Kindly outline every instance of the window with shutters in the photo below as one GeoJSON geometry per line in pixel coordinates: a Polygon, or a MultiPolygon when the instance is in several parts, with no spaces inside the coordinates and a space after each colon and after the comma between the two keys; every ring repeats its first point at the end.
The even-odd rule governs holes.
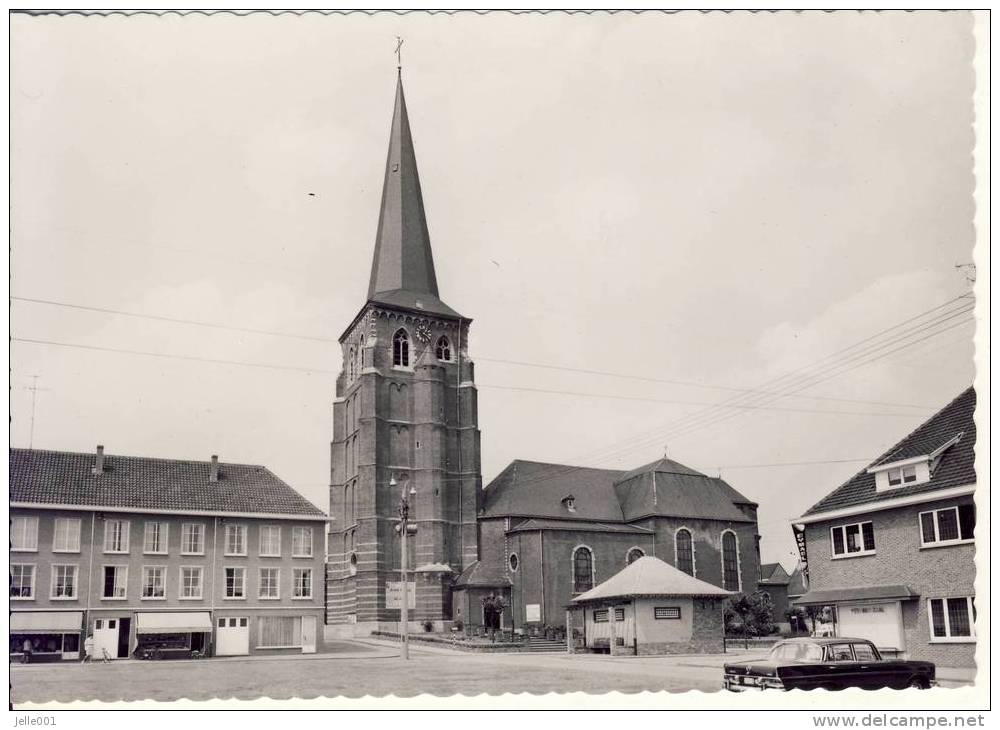
{"type": "Polygon", "coordinates": [[[976,522],[975,504],[968,504],[919,513],[919,521],[922,547],[934,547],[973,542],[976,522]]]}
{"type": "Polygon", "coordinates": [[[875,554],[875,540],[873,524],[871,521],[860,523],[831,527],[831,546],[833,558],[852,557],[875,554]]]}

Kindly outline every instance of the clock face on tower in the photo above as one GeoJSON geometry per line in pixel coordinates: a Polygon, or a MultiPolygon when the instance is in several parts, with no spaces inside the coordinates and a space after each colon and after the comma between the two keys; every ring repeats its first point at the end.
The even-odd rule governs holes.
{"type": "Polygon", "coordinates": [[[429,342],[431,335],[431,331],[427,326],[422,324],[416,328],[416,334],[417,338],[426,343],[429,342]]]}

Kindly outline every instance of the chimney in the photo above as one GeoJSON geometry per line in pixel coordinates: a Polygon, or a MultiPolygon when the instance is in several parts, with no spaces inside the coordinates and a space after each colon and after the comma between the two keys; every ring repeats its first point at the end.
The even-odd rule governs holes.
{"type": "Polygon", "coordinates": [[[219,477],[219,464],[217,455],[212,455],[210,465],[209,482],[217,482],[219,477]]]}
{"type": "Polygon", "coordinates": [[[99,475],[104,473],[104,445],[97,445],[96,447],[95,464],[91,472],[95,475],[99,475]]]}

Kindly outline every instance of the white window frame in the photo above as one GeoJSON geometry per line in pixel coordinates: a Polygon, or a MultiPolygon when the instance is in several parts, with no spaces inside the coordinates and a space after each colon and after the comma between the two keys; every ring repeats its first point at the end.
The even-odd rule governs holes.
{"type": "MultiPolygon", "coordinates": [[[[9,600],[14,601],[35,601],[37,594],[36,582],[38,570],[35,564],[29,563],[14,563],[10,564],[10,569],[18,568],[22,569],[22,579],[24,569],[30,569],[30,596],[10,596],[9,600]]],[[[11,576],[11,588],[14,588],[13,573],[11,576]]],[[[21,587],[23,588],[23,582],[21,587]]]]}
{"type": "Polygon", "coordinates": [[[939,598],[928,598],[926,604],[929,632],[929,643],[936,644],[959,643],[973,643],[977,641],[975,625],[976,621],[972,601],[975,596],[952,596],[939,598]],[[971,634],[967,636],[951,636],[950,622],[947,604],[948,600],[958,600],[964,598],[966,602],[971,634]],[[937,638],[934,634],[933,615],[931,602],[936,600],[942,602],[946,636],[937,638]]]}
{"type": "Polygon", "coordinates": [[[10,552],[38,552],[38,517],[31,515],[17,515],[12,517],[11,532],[10,538],[11,542],[10,552]],[[15,547],[14,537],[18,532],[17,527],[19,523],[24,526],[20,531],[22,536],[26,538],[23,545],[19,547],[15,547]],[[32,525],[32,530],[28,530],[28,525],[32,525]],[[30,536],[31,540],[26,539],[30,536]]]}
{"type": "Polygon", "coordinates": [[[258,600],[280,600],[281,596],[280,585],[280,579],[281,569],[278,567],[258,567],[258,600]],[[264,571],[274,571],[275,578],[274,585],[276,591],[275,595],[263,595],[264,584],[263,575],[264,571]]]}
{"type": "Polygon", "coordinates": [[[298,568],[296,567],[292,569],[292,600],[312,600],[314,587],[313,572],[313,568],[298,568]],[[298,578],[298,574],[309,574],[309,591],[308,595],[297,595],[299,585],[298,578]]]}
{"type": "Polygon", "coordinates": [[[203,600],[204,590],[204,570],[202,566],[188,565],[179,566],[179,582],[178,599],[191,601],[198,600],[203,600]],[[185,589],[184,574],[184,570],[192,570],[197,571],[199,576],[198,585],[199,592],[197,596],[184,596],[185,589]]]}
{"type": "Polygon", "coordinates": [[[167,555],[169,550],[169,523],[164,521],[146,521],[144,524],[143,549],[143,554],[150,555],[167,555]],[[161,550],[149,550],[150,525],[157,525],[157,535],[161,550]]]}
{"type": "Polygon", "coordinates": [[[124,519],[111,518],[105,520],[104,527],[104,531],[103,554],[128,554],[130,551],[130,520],[124,519]],[[122,542],[124,546],[117,549],[109,549],[109,538],[111,538],[110,527],[117,524],[123,525],[122,538],[122,542]]]}
{"type": "Polygon", "coordinates": [[[127,600],[128,582],[128,565],[117,564],[112,563],[101,565],[100,582],[100,601],[122,601],[127,600]],[[124,571],[124,577],[121,583],[123,592],[121,596],[108,596],[104,595],[105,580],[104,579],[105,573],[108,568],[115,568],[115,586],[117,589],[119,582],[119,571],[124,571]]]}
{"type": "Polygon", "coordinates": [[[259,557],[281,557],[281,534],[282,530],[280,525],[261,525],[259,533],[259,557]],[[273,530],[277,530],[277,552],[265,552],[264,535],[269,534],[273,530]]]}
{"type": "Polygon", "coordinates": [[[864,548],[864,535],[863,526],[866,524],[872,524],[872,529],[873,539],[875,539],[874,520],[865,520],[860,522],[846,523],[830,527],[830,541],[831,559],[835,560],[867,556],[876,554],[877,550],[877,541],[875,549],[868,550],[864,548]],[[861,550],[853,552],[848,552],[848,547],[846,529],[849,527],[857,527],[861,548],[861,550]],[[835,544],[833,536],[835,530],[842,530],[842,541],[844,552],[840,554],[835,553],[835,544]]]}
{"type": "MultiPolygon", "coordinates": [[[[732,534],[734,538],[736,557],[737,592],[742,592],[742,558],[739,537],[735,531],[730,529],[725,529],[720,534],[720,562],[722,586],[724,590],[730,590],[725,587],[725,555],[724,538],[727,533],[732,534]]],[[[692,544],[693,542],[693,532],[692,534],[692,544]]]]}
{"type": "Polygon", "coordinates": [[[975,542],[975,538],[961,538],[961,526],[959,510],[959,505],[923,511],[918,514],[918,526],[921,544],[921,548],[933,548],[964,544],[970,544],[975,542]],[[955,523],[958,530],[959,537],[955,539],[943,540],[939,538],[940,533],[939,524],[939,513],[948,511],[955,511],[955,523]],[[924,537],[923,524],[923,515],[932,513],[933,517],[935,539],[931,542],[926,542],[924,537]]]}
{"type": "Polygon", "coordinates": [[[691,539],[692,572],[691,577],[697,577],[697,570],[696,547],[694,536],[694,531],[686,525],[681,525],[675,530],[674,535],[675,566],[679,571],[678,545],[677,538],[681,530],[687,531],[691,539]]]}
{"type": "Polygon", "coordinates": [[[225,525],[224,538],[224,555],[228,557],[246,557],[248,554],[248,526],[243,523],[228,523],[225,525]],[[230,536],[231,532],[240,536],[239,542],[242,546],[242,551],[230,551],[230,536]]]}
{"type": "Polygon", "coordinates": [[[247,575],[245,566],[224,566],[223,573],[223,599],[232,601],[239,600],[247,600],[247,575]],[[241,578],[242,595],[229,595],[229,587],[227,571],[235,571],[234,576],[237,571],[241,578]]]}
{"type": "Polygon", "coordinates": [[[53,528],[53,542],[52,553],[72,553],[79,554],[81,550],[81,518],[64,518],[60,517],[54,519],[53,528]],[[75,524],[75,542],[65,547],[59,547],[58,540],[60,536],[60,524],[69,527],[75,524]]]}
{"type": "Polygon", "coordinates": [[[162,601],[166,600],[167,590],[167,570],[166,566],[160,565],[142,565],[142,581],[140,587],[140,600],[145,601],[162,601]],[[147,578],[148,572],[155,570],[160,572],[163,596],[145,596],[145,588],[147,585],[147,578]]]}
{"type": "Polygon", "coordinates": [[[206,532],[205,524],[198,522],[189,522],[181,524],[181,545],[180,554],[186,556],[201,556],[205,555],[206,532]],[[200,534],[200,541],[199,539],[200,550],[188,550],[189,536],[193,534],[200,534]]]}
{"type": "Polygon", "coordinates": [[[53,564],[50,577],[50,600],[55,601],[74,601],[79,599],[80,588],[79,583],[79,569],[77,564],[53,564]],[[57,573],[59,568],[67,568],[72,569],[73,581],[73,594],[68,596],[56,596],[57,573]]]}
{"type": "MultiPolygon", "coordinates": [[[[292,558],[313,558],[313,528],[310,526],[292,526],[292,558]],[[305,544],[309,552],[296,552],[296,536],[305,532],[306,538],[305,544]]],[[[280,536],[279,538],[279,546],[280,544],[280,536]]]]}

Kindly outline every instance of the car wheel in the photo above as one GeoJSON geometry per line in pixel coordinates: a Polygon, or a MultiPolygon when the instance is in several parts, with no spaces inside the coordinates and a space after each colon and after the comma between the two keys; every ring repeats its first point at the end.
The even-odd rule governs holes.
{"type": "Polygon", "coordinates": [[[844,687],[840,685],[836,684],[827,684],[822,686],[823,689],[833,692],[842,690],[844,687]]]}
{"type": "Polygon", "coordinates": [[[912,678],[907,686],[908,688],[923,689],[927,689],[928,685],[926,681],[918,677],[912,678]]]}

